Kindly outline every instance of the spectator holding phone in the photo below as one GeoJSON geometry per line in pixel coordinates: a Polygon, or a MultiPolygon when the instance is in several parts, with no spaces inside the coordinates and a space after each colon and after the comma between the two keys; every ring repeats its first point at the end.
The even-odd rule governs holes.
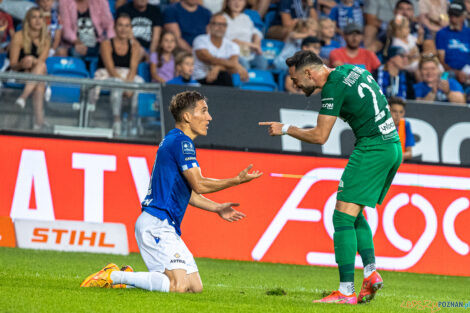
{"type": "Polygon", "coordinates": [[[419,63],[419,67],[423,81],[414,85],[415,95],[417,100],[436,101],[457,103],[461,104],[465,104],[464,90],[463,89],[459,82],[452,78],[449,78],[447,71],[441,74],[439,70],[439,60],[434,56],[432,57],[422,57],[419,63]]]}

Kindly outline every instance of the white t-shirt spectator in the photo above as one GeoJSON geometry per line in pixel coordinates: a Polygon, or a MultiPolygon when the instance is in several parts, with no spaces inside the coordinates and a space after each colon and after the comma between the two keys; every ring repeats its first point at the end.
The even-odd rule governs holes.
{"type": "Polygon", "coordinates": [[[193,77],[197,80],[204,79],[207,75],[210,69],[210,66],[199,60],[196,55],[194,51],[200,50],[207,49],[210,54],[216,58],[227,59],[234,55],[239,55],[240,51],[238,45],[229,40],[224,37],[222,44],[219,48],[213,45],[210,39],[210,35],[204,34],[196,37],[193,42],[193,49],[195,62],[194,63],[194,72],[193,77]]]}
{"type": "MultiPolygon", "coordinates": [[[[224,16],[227,21],[227,30],[225,36],[228,39],[232,41],[236,39],[246,42],[252,42],[253,35],[257,35],[261,38],[263,38],[262,33],[257,29],[252,21],[249,16],[243,13],[232,19],[229,15],[225,13],[224,16]]],[[[240,54],[248,60],[254,59],[254,55],[249,49],[246,51],[241,51],[240,54]]]]}

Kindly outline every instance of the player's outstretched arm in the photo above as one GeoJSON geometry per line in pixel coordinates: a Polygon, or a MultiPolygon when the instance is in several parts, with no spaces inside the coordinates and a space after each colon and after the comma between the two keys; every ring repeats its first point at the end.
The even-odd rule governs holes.
{"type": "Polygon", "coordinates": [[[318,114],[317,125],[315,128],[303,129],[292,125],[286,129],[283,130],[284,124],[277,122],[259,122],[259,126],[269,126],[268,132],[272,136],[277,136],[287,134],[295,138],[309,143],[318,144],[324,144],[328,139],[332,128],[337,118],[336,116],[325,115],[323,114],[318,114]]]}
{"type": "Polygon", "coordinates": [[[184,171],[183,174],[189,183],[193,191],[199,194],[203,194],[210,193],[218,191],[238,185],[244,183],[248,182],[256,178],[260,177],[263,173],[256,170],[250,173],[249,172],[254,165],[250,165],[240,172],[236,177],[225,179],[219,179],[207,178],[203,176],[199,167],[194,167],[184,171]]]}
{"type": "Polygon", "coordinates": [[[204,197],[204,196],[198,194],[193,191],[189,203],[193,206],[211,212],[217,213],[221,218],[227,221],[232,222],[237,221],[245,217],[245,214],[234,209],[233,207],[239,206],[239,204],[230,202],[220,204],[204,197]]]}

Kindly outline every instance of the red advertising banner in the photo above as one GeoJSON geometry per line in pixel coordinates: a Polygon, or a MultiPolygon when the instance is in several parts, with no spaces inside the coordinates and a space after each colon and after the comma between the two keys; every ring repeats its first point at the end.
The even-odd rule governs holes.
{"type": "MultiPolygon", "coordinates": [[[[195,256],[228,259],[335,266],[332,237],[333,231],[332,219],[338,182],[347,160],[301,156],[198,149],[198,160],[205,176],[219,178],[232,177],[249,164],[265,173],[261,178],[249,183],[206,196],[218,202],[232,201],[240,203],[240,208],[247,216],[244,220],[234,223],[225,222],[214,214],[189,207],[182,226],[183,238],[195,256]]],[[[134,223],[140,213],[140,201],[146,193],[157,146],[6,136],[0,136],[2,187],[0,191],[0,216],[8,216],[14,219],[55,220],[73,220],[89,222],[107,222],[124,223],[127,228],[130,251],[138,251],[134,236],[134,223]]],[[[378,268],[425,273],[469,276],[470,210],[470,169],[465,168],[403,164],[383,204],[374,208],[366,208],[366,216],[373,231],[378,268]]],[[[359,257],[356,265],[361,266],[359,257]]]]}

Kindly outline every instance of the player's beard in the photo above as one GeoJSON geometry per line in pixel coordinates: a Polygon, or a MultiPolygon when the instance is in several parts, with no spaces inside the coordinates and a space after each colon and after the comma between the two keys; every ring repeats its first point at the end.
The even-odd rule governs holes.
{"type": "Polygon", "coordinates": [[[312,93],[313,95],[313,93],[317,87],[315,86],[311,86],[309,87],[303,87],[302,90],[306,96],[307,97],[309,97],[312,93]]]}

